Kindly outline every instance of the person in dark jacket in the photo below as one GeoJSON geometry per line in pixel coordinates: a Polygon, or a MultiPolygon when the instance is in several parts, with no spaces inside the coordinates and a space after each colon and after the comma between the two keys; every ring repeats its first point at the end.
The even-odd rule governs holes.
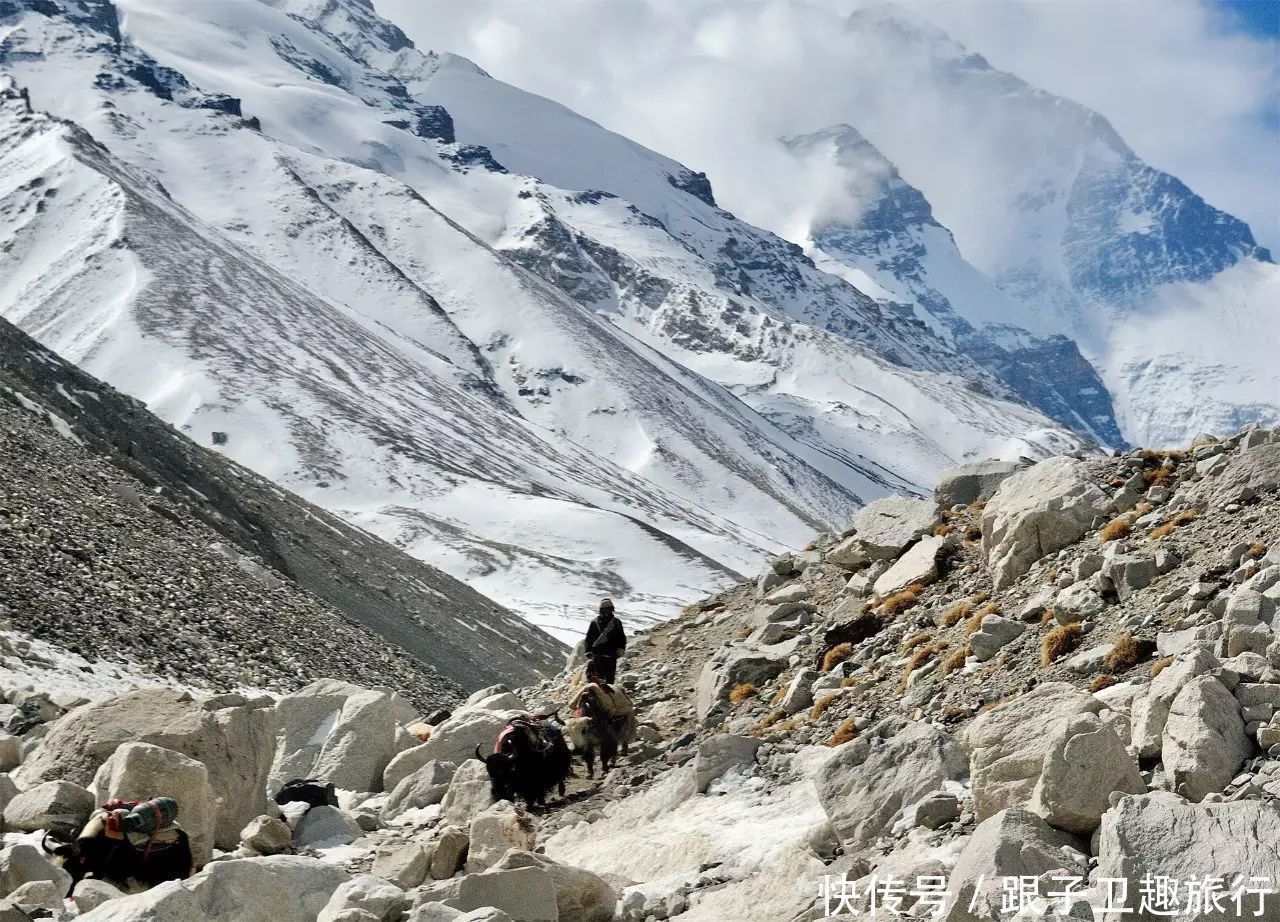
{"type": "Polygon", "coordinates": [[[600,603],[598,616],[591,621],[586,634],[585,651],[588,658],[588,672],[611,684],[615,681],[617,660],[626,647],[626,637],[620,621],[615,615],[613,601],[607,598],[600,603]]]}

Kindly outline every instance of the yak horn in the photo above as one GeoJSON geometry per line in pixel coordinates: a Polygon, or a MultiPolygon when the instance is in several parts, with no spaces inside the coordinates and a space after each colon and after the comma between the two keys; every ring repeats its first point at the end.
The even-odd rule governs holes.
{"type": "Polygon", "coordinates": [[[475,758],[483,762],[485,761],[485,757],[481,755],[478,743],[475,747],[475,758]]]}

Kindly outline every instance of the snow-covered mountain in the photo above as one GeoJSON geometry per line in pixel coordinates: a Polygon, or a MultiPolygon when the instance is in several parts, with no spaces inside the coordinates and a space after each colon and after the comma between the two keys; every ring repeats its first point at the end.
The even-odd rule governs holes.
{"type": "MultiPolygon", "coordinates": [[[[1128,441],[1147,444],[1183,442],[1199,430],[1232,431],[1247,423],[1280,421],[1280,374],[1272,358],[1280,344],[1280,271],[1243,222],[1212,207],[1178,180],[1143,163],[1100,114],[1003,73],[910,11],[889,5],[858,11],[845,24],[851,51],[863,51],[873,72],[852,91],[845,119],[875,148],[844,157],[851,187],[882,194],[883,207],[868,209],[859,228],[811,228],[814,243],[826,256],[871,275],[894,298],[910,293],[927,312],[933,290],[962,318],[980,329],[989,324],[1020,327],[1036,338],[1069,337],[1099,372],[1115,403],[1120,429],[1128,441]],[[868,271],[867,262],[885,263],[885,272],[868,271]],[[958,268],[951,237],[967,265],[958,268]],[[1005,295],[993,297],[986,279],[1005,295]],[[911,99],[909,113],[898,102],[911,99]]],[[[1068,390],[1081,394],[1089,387],[1081,377],[1068,390]]],[[[814,136],[829,139],[845,129],[839,126],[814,136]]],[[[1057,419],[1064,417],[1027,393],[1057,419]]]]}
{"type": "Polygon", "coordinates": [[[807,247],[820,267],[843,277],[886,304],[908,312],[1000,377],[1010,388],[1054,419],[1104,445],[1123,446],[1108,392],[1092,366],[1083,357],[1072,340],[1060,334],[1037,338],[1021,326],[1025,309],[962,257],[950,232],[936,221],[925,195],[903,180],[895,166],[850,125],[838,125],[816,133],[784,139],[786,147],[807,169],[840,176],[841,213],[857,218],[830,218],[812,224],[807,247]]]}
{"type": "Polygon", "coordinates": [[[0,312],[45,343],[130,394],[202,442],[435,564],[545,626],[566,633],[598,594],[619,596],[629,616],[654,615],[757,566],[763,557],[887,490],[926,491],[938,470],[968,456],[1035,454],[1075,443],[919,316],[883,305],[815,265],[799,248],[717,209],[707,178],[549,102],[492,79],[468,60],[418,50],[364,0],[230,0],[194,6],[174,0],[0,2],[0,67],[14,82],[0,104],[0,218],[6,243],[0,267],[0,312]]]}

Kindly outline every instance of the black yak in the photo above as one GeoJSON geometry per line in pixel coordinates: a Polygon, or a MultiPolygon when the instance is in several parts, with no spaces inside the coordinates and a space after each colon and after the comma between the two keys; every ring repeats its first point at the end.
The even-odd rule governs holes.
{"type": "Polygon", "coordinates": [[[545,807],[546,797],[553,789],[564,797],[566,779],[572,774],[570,753],[561,730],[547,719],[523,718],[512,721],[499,735],[493,752],[485,757],[476,746],[476,757],[485,763],[489,774],[492,795],[497,800],[514,801],[518,795],[530,810],[536,805],[545,807]]]}

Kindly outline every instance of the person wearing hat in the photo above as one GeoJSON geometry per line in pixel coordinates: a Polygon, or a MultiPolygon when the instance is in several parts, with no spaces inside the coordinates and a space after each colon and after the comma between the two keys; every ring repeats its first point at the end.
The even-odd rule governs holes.
{"type": "Polygon", "coordinates": [[[588,660],[588,672],[596,676],[605,682],[611,684],[615,681],[617,660],[626,647],[626,637],[620,621],[615,614],[613,600],[606,598],[599,604],[599,614],[591,622],[586,633],[585,650],[588,660]]]}

